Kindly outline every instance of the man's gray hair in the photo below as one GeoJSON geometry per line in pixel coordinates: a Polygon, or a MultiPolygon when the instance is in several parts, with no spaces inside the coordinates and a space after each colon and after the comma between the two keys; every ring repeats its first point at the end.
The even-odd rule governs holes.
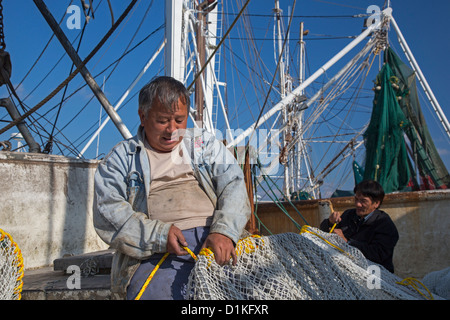
{"type": "Polygon", "coordinates": [[[162,105],[170,112],[174,112],[178,107],[178,100],[181,99],[181,101],[187,105],[188,111],[190,106],[190,99],[189,92],[181,82],[169,76],[161,76],[152,79],[151,81],[142,88],[139,94],[139,110],[141,110],[146,118],[156,98],[157,98],[162,105]]]}

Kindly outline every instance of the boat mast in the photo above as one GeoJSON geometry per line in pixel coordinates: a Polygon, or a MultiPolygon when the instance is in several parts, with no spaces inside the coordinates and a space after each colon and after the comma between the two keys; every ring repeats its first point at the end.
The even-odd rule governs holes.
{"type": "Polygon", "coordinates": [[[217,10],[218,0],[204,0],[196,6],[197,20],[197,28],[196,32],[197,50],[198,54],[197,59],[198,73],[209,58],[208,65],[197,79],[195,83],[195,93],[196,117],[197,123],[201,124],[211,131],[214,131],[213,116],[213,98],[216,79],[215,78],[215,56],[212,52],[216,46],[217,18],[218,17],[217,10]]]}
{"type": "MultiPolygon", "coordinates": [[[[361,42],[365,40],[371,33],[382,25],[382,18],[380,20],[371,25],[333,57],[310,76],[301,84],[291,92],[262,116],[257,123],[255,122],[240,135],[233,142],[228,144],[227,147],[235,146],[248,136],[257,128],[264,124],[269,119],[278,112],[286,105],[293,102],[294,100],[299,98],[300,94],[298,94],[322,75],[338,61],[361,42]]],[[[382,12],[382,16],[390,15],[391,8],[387,8],[382,12]]]]}
{"type": "MultiPolygon", "coordinates": [[[[284,97],[253,124],[226,146],[229,148],[235,146],[255,131],[259,127],[274,115],[280,112],[283,119],[283,123],[279,128],[283,135],[283,149],[280,155],[280,162],[287,161],[287,155],[296,145],[297,153],[293,156],[297,156],[297,160],[303,160],[307,165],[309,162],[306,153],[300,153],[305,151],[304,142],[300,139],[305,131],[302,124],[301,131],[294,137],[290,136],[292,129],[292,123],[301,122],[303,111],[310,105],[303,94],[304,90],[312,83],[346,55],[360,43],[367,39],[367,37],[382,26],[391,15],[392,9],[388,8],[381,12],[381,18],[378,19],[326,63],[310,76],[306,79],[301,78],[301,83],[295,89],[285,92],[283,82],[280,83],[280,91],[282,96],[284,92],[284,97]],[[286,118],[287,110],[291,110],[291,119],[286,118]]],[[[321,183],[309,173],[308,176],[310,187],[305,189],[314,196],[317,188],[321,183]]],[[[285,168],[285,175],[284,192],[285,196],[290,198],[290,183],[289,170],[285,168]]],[[[278,11],[278,1],[276,1],[276,11],[278,11]]],[[[280,75],[280,81],[286,78],[280,75]]],[[[280,67],[280,74],[284,71],[280,67]]],[[[299,177],[298,171],[295,178],[299,177]]],[[[280,59],[280,66],[282,61],[280,59]]]]}
{"type": "Polygon", "coordinates": [[[196,127],[202,127],[212,132],[213,130],[212,112],[213,96],[216,81],[214,73],[215,57],[212,56],[206,68],[202,69],[216,44],[217,14],[217,0],[205,0],[201,2],[188,0],[183,1],[171,0],[166,0],[165,5],[166,34],[165,69],[165,74],[173,77],[186,85],[192,75],[192,71],[196,72],[194,91],[195,91],[194,102],[195,109],[190,108],[190,115],[196,127]],[[188,40],[189,36],[193,41],[188,40]],[[201,71],[201,75],[197,73],[201,71]]]}
{"type": "MultiPolygon", "coordinates": [[[[304,46],[303,35],[304,23],[300,21],[300,34],[299,32],[300,38],[299,43],[300,47],[299,58],[299,86],[303,81],[304,77],[303,72],[304,74],[304,46]]],[[[300,183],[302,166],[301,165],[302,151],[301,153],[302,147],[302,143],[299,141],[296,146],[297,148],[297,152],[296,181],[297,179],[296,188],[299,191],[301,187],[300,183]]],[[[295,127],[297,135],[302,135],[303,114],[302,110],[300,115],[295,123],[296,125],[295,127]]],[[[303,89],[299,94],[304,95],[303,89]]]]}
{"type": "MultiPolygon", "coordinates": [[[[305,189],[315,198],[317,198],[316,190],[320,190],[313,185],[315,180],[312,175],[312,171],[310,167],[310,158],[303,139],[304,128],[303,130],[303,117],[304,113],[307,108],[306,104],[301,103],[306,99],[304,92],[304,88],[299,91],[299,98],[297,102],[294,114],[298,116],[293,115],[294,133],[293,140],[297,140],[295,146],[297,151],[293,150],[294,154],[293,155],[296,159],[296,174],[295,176],[296,182],[295,186],[298,191],[302,189],[302,163],[304,160],[304,169],[306,172],[306,178],[310,187],[305,189]]],[[[309,31],[304,29],[304,23],[300,22],[300,38],[299,42],[300,46],[299,59],[299,85],[303,84],[305,71],[305,59],[304,55],[305,51],[305,44],[303,37],[309,33],[309,31]]],[[[290,150],[289,146],[292,142],[288,144],[288,150],[290,150]]]]}
{"type": "MultiPolygon", "coordinates": [[[[281,100],[286,97],[286,86],[285,63],[283,53],[283,47],[281,23],[281,15],[282,11],[279,7],[279,1],[275,0],[275,8],[273,9],[275,17],[276,38],[275,39],[276,43],[275,44],[276,49],[275,52],[277,52],[276,59],[279,60],[279,80],[280,82],[279,86],[280,96],[281,100]]],[[[290,168],[291,162],[289,158],[288,154],[282,153],[280,156],[280,161],[284,168],[284,185],[283,187],[285,196],[289,198],[290,193],[291,189],[291,175],[290,168]]],[[[289,105],[284,105],[281,110],[282,114],[283,125],[288,122],[288,109],[289,105]]],[[[289,133],[287,129],[283,133],[283,147],[286,146],[289,133]]]]}
{"type": "Polygon", "coordinates": [[[165,74],[174,78],[184,83],[185,65],[185,55],[186,53],[183,46],[183,32],[185,21],[183,11],[183,1],[165,0],[165,36],[166,40],[165,55],[165,74]]]}
{"type": "MultiPolygon", "coordinates": [[[[205,44],[204,29],[206,25],[206,17],[203,11],[203,7],[206,1],[197,5],[197,21],[196,32],[197,30],[196,39],[198,55],[198,61],[200,66],[204,65],[206,60],[205,57],[205,44]]],[[[196,111],[195,118],[198,124],[202,127],[203,122],[204,102],[204,95],[202,83],[204,78],[203,75],[200,75],[195,82],[195,101],[196,111]]]]}

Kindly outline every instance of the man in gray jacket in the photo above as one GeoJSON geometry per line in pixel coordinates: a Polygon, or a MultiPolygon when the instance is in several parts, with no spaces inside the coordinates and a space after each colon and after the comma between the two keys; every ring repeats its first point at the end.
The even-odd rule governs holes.
{"type": "Polygon", "coordinates": [[[250,207],[242,171],[232,154],[211,134],[201,129],[186,129],[190,102],[189,94],[183,84],[170,77],[158,77],[142,88],[139,97],[139,114],[141,125],[136,136],[117,144],[101,162],[95,175],[94,226],[100,237],[116,251],[113,260],[111,275],[111,289],[113,298],[134,299],[150,273],[165,253],[170,253],[169,258],[163,263],[140,299],[183,299],[183,290],[195,261],[183,247],[187,247],[197,254],[204,247],[211,248],[219,265],[223,265],[229,262],[236,263],[235,245],[239,239],[250,216],[250,207]]]}

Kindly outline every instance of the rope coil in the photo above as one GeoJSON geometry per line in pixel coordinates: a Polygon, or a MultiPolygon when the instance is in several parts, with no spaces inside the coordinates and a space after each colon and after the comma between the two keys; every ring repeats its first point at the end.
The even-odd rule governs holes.
{"type": "Polygon", "coordinates": [[[405,286],[410,286],[423,296],[425,299],[430,300],[434,300],[434,298],[432,294],[429,290],[423,283],[416,279],[411,277],[408,277],[399,282],[395,282],[398,284],[405,286]],[[428,296],[423,293],[422,292],[419,288],[418,285],[422,286],[426,291],[428,294],[428,296]]]}

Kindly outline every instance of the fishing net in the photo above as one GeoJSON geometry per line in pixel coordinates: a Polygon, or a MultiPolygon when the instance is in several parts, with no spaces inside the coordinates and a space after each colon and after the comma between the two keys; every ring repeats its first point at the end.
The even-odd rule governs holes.
{"type": "Polygon", "coordinates": [[[431,272],[424,276],[422,283],[433,292],[437,294],[441,297],[448,300],[450,299],[450,267],[444,268],[446,269],[431,272]]]}
{"type": "Polygon", "coordinates": [[[419,188],[419,183],[421,189],[434,189],[439,188],[446,189],[450,184],[450,176],[433,142],[420,106],[416,82],[416,73],[400,60],[391,48],[387,48],[385,52],[385,62],[375,80],[375,94],[372,113],[369,127],[364,134],[366,150],[366,156],[364,172],[364,180],[373,179],[380,183],[386,193],[419,188]],[[417,181],[414,172],[416,168],[421,181],[417,181]],[[408,147],[405,141],[405,135],[409,141],[408,147]],[[411,165],[413,160],[416,166],[411,165]]]}
{"type": "Polygon", "coordinates": [[[23,281],[22,282],[23,274],[23,260],[20,249],[9,234],[0,229],[0,300],[20,300],[21,296],[23,281]]]}
{"type": "Polygon", "coordinates": [[[212,252],[205,248],[200,254],[188,282],[185,299],[214,300],[290,300],[294,299],[311,300],[360,299],[362,300],[419,299],[430,299],[434,298],[426,288],[422,288],[411,280],[404,281],[381,266],[367,260],[359,250],[347,244],[336,234],[325,233],[313,227],[304,226],[300,234],[286,233],[267,236],[249,236],[239,241],[236,247],[238,258],[237,265],[220,266],[216,263],[212,252]]]}

